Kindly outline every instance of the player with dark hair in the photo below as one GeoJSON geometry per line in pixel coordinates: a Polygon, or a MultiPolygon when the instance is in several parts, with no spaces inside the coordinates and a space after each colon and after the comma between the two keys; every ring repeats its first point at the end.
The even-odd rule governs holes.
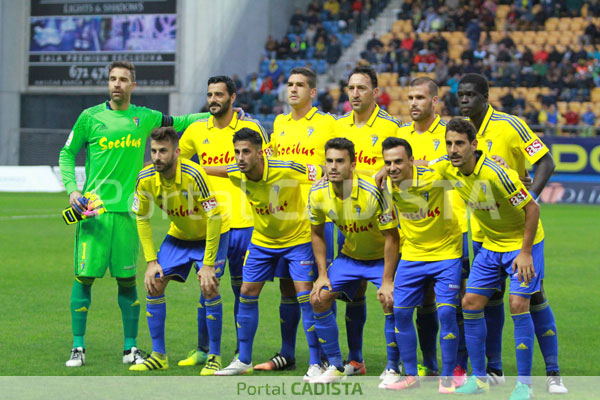
{"type": "Polygon", "coordinates": [[[406,140],[399,138],[388,138],[382,144],[382,152],[389,179],[386,189],[390,194],[397,209],[405,239],[400,262],[396,272],[394,295],[394,310],[397,333],[397,339],[406,375],[405,379],[385,386],[386,389],[406,390],[419,386],[416,347],[416,336],[412,319],[415,307],[422,304],[428,286],[434,285],[439,320],[441,324],[440,341],[443,366],[438,392],[446,394],[455,392],[456,383],[452,375],[456,365],[459,334],[456,316],[456,309],[460,301],[460,289],[462,258],[462,233],[454,210],[445,211],[447,202],[454,192],[439,184],[441,177],[428,168],[414,165],[414,159],[411,146],[406,140]]]}
{"type": "MultiPolygon", "coordinates": [[[[489,155],[499,155],[525,180],[529,180],[526,168],[527,162],[536,167],[534,178],[530,188],[530,193],[534,198],[540,195],[556,166],[548,149],[536,134],[532,132],[525,122],[515,116],[497,111],[488,102],[489,85],[486,78],[478,74],[466,74],[459,82],[458,90],[459,104],[462,115],[468,117],[477,130],[478,149],[489,155]]],[[[557,333],[555,317],[545,296],[542,275],[541,290],[531,296],[531,313],[539,345],[545,361],[547,374],[547,390],[551,393],[568,393],[559,374],[557,333]]],[[[492,384],[504,384],[501,355],[502,343],[502,330],[504,323],[504,285],[502,290],[492,296],[485,310],[485,317],[488,328],[488,336],[486,346],[488,361],[488,371],[492,384]]],[[[474,253],[477,253],[484,239],[482,232],[477,225],[477,221],[472,219],[472,236],[474,253]]]]}
{"type": "MultiPolygon", "coordinates": [[[[325,163],[324,147],[327,140],[333,137],[333,130],[335,119],[332,115],[323,113],[311,104],[317,93],[316,82],[316,74],[311,70],[305,67],[296,67],[291,70],[287,82],[287,98],[291,109],[291,113],[278,115],[275,120],[271,137],[271,143],[274,158],[281,161],[292,160],[301,163],[320,165],[325,163]]],[[[277,270],[281,272],[275,275],[280,278],[281,300],[279,310],[282,344],[280,352],[276,353],[269,361],[255,366],[254,370],[283,370],[295,368],[295,349],[298,323],[300,318],[300,306],[296,297],[296,290],[290,276],[286,263],[282,260],[277,270]]],[[[337,229],[333,229],[333,225],[330,221],[327,225],[328,264],[334,259],[335,247],[338,240],[337,229]]],[[[319,376],[322,372],[321,361],[317,355],[311,355],[307,377],[312,378],[319,376]]],[[[302,196],[305,201],[308,197],[310,185],[301,185],[302,196]]],[[[305,307],[310,306],[307,301],[305,307]]]]}
{"type": "Polygon", "coordinates": [[[221,368],[221,342],[223,307],[219,290],[219,280],[224,271],[229,238],[229,220],[222,199],[216,195],[206,174],[198,164],[179,157],[179,137],[172,127],[154,129],[151,135],[151,152],[153,164],[141,170],[138,177],[132,209],[137,216],[137,226],[145,257],[148,264],[144,280],[147,293],[147,319],[153,345],[153,352],[142,364],[130,366],[130,371],[145,371],[169,368],[165,340],[166,303],[165,290],[171,280],[185,282],[193,264],[196,269],[201,288],[202,306],[206,309],[208,334],[210,345],[208,360],[199,374],[203,376],[211,375],[221,368]],[[151,203],[155,203],[171,220],[170,229],[157,254],[153,243],[152,230],[149,219],[152,215],[151,203]]]}
{"type": "MultiPolygon", "coordinates": [[[[371,67],[365,66],[355,67],[348,78],[348,96],[353,110],[337,119],[335,125],[335,137],[344,137],[353,142],[357,150],[356,157],[356,172],[371,176],[384,167],[379,144],[388,137],[396,137],[401,123],[380,108],[375,101],[379,92],[376,72],[371,67]]],[[[349,352],[346,368],[347,375],[366,374],[366,369],[362,354],[363,330],[366,319],[366,281],[356,292],[356,297],[346,305],[346,326],[349,352]]],[[[383,380],[387,373],[391,374],[398,370],[399,356],[398,349],[395,341],[393,313],[386,314],[386,338],[388,346],[388,364],[395,364],[395,368],[386,368],[380,376],[383,380]]]]}
{"type": "MultiPolygon", "coordinates": [[[[398,260],[399,248],[399,235],[396,216],[391,203],[377,188],[373,179],[355,173],[356,157],[353,143],[346,138],[335,138],[328,141],[325,146],[326,170],[328,181],[312,187],[309,197],[309,211],[312,227],[312,244],[319,273],[310,297],[315,314],[315,327],[323,350],[327,356],[330,365],[322,376],[316,378],[311,382],[327,383],[345,379],[348,372],[343,364],[339,342],[337,321],[331,306],[337,298],[348,300],[354,299],[357,291],[362,289],[361,282],[370,280],[378,289],[378,296],[386,315],[393,314],[393,279],[398,260]],[[346,237],[340,254],[328,268],[326,260],[325,223],[328,216],[346,237]]],[[[395,376],[399,375],[397,360],[389,360],[386,369],[394,370],[395,376]]],[[[386,317],[385,336],[388,344],[388,319],[386,317]]]]}
{"type": "MultiPolygon", "coordinates": [[[[180,140],[181,156],[189,159],[197,153],[200,166],[227,166],[235,161],[232,139],[235,132],[243,128],[249,128],[259,132],[265,145],[265,153],[270,154],[269,141],[267,134],[258,121],[250,119],[240,119],[233,109],[233,105],[236,99],[236,85],[229,76],[213,76],[208,79],[207,94],[207,101],[210,114],[194,123],[185,131],[180,140]]],[[[253,222],[251,209],[247,203],[245,194],[236,187],[227,179],[216,177],[208,177],[216,191],[228,193],[226,208],[231,214],[229,249],[227,255],[231,280],[231,287],[235,297],[234,312],[235,316],[239,307],[239,296],[242,283],[242,269],[243,261],[252,233],[253,222]]],[[[206,327],[206,308],[202,306],[202,297],[199,301],[198,316],[199,333],[197,348],[190,351],[187,358],[180,361],[177,365],[184,366],[192,366],[203,363],[207,360],[208,348],[208,337],[206,327]]],[[[239,338],[236,342],[236,354],[239,347],[239,338]]]]}
{"type": "Polygon", "coordinates": [[[247,194],[247,198],[254,215],[254,228],[243,266],[239,309],[236,317],[240,344],[239,356],[228,366],[214,374],[219,376],[240,375],[252,372],[252,347],[259,321],[258,297],[266,281],[273,280],[279,259],[286,260],[296,291],[296,296],[302,308],[302,314],[311,360],[318,356],[318,341],[313,328],[314,322],[312,309],[308,300],[315,276],[313,252],[310,243],[310,235],[307,227],[309,219],[303,218],[305,202],[301,195],[300,184],[308,184],[317,180],[320,174],[320,168],[310,164],[303,164],[266,158],[262,149],[262,137],[258,132],[244,127],[233,135],[236,163],[225,167],[205,167],[208,174],[230,179],[233,184],[247,194]]]}
{"type": "Polygon", "coordinates": [[[85,347],[84,338],[91,299],[91,288],[95,278],[104,277],[107,267],[118,283],[118,302],[123,318],[124,340],[123,363],[143,363],[143,358],[136,344],[140,308],[136,288],[136,271],[139,246],[135,220],[129,213],[137,176],[143,165],[146,140],[155,127],[172,126],[177,130],[182,130],[205,114],[191,114],[179,117],[173,117],[157,111],[131,104],[131,95],[136,86],[135,77],[135,67],[130,62],[116,61],[109,66],[108,85],[110,100],[84,110],[78,118],[60,154],[59,163],[63,181],[72,207],[82,213],[81,193],[78,189],[75,177],[75,157],[82,148],[86,148],[86,181],[84,185],[84,192],[94,191],[104,202],[107,212],[97,217],[80,222],[77,226],[74,252],[75,270],[75,279],[72,290],[70,306],[72,319],[73,345],[70,358],[65,365],[72,367],[79,367],[85,364],[85,347]]]}
{"type": "Polygon", "coordinates": [[[458,191],[472,212],[472,217],[477,219],[484,234],[484,242],[473,262],[462,303],[465,325],[465,336],[473,374],[456,392],[462,394],[475,394],[489,392],[489,381],[486,371],[486,322],[484,318],[484,306],[508,275],[510,278],[510,308],[514,326],[514,335],[516,346],[517,384],[511,396],[513,400],[531,399],[531,376],[535,336],[532,318],[529,309],[531,296],[540,290],[540,282],[544,272],[543,240],[544,234],[539,218],[539,206],[520,180],[517,172],[500,166],[477,148],[476,129],[471,122],[460,118],[454,118],[447,124],[446,145],[448,155],[428,165],[444,178],[453,182],[454,190],[458,191]]]}
{"type": "MultiPolygon", "coordinates": [[[[446,150],[444,145],[446,121],[442,120],[435,112],[435,107],[439,101],[437,84],[429,77],[419,77],[410,82],[407,95],[409,110],[413,123],[405,124],[398,130],[398,137],[406,139],[412,147],[415,160],[434,160],[446,154],[446,150]]],[[[423,305],[417,308],[416,324],[419,338],[419,342],[423,357],[423,364],[418,366],[419,376],[438,375],[436,343],[439,327],[434,288],[431,284],[424,298],[423,305]]],[[[455,193],[453,200],[453,204],[463,235],[462,277],[466,281],[470,266],[468,246],[468,221],[466,215],[466,207],[459,195],[455,193]]],[[[456,312],[459,329],[459,351],[457,359],[458,364],[454,371],[457,387],[466,379],[466,374],[468,358],[464,338],[464,327],[462,319],[462,311],[459,303],[456,312]]]]}

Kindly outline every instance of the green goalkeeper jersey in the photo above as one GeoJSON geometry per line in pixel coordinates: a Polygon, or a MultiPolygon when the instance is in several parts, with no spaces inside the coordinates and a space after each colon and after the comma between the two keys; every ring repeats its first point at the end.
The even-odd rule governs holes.
{"type": "Polygon", "coordinates": [[[82,111],[60,153],[59,161],[60,169],[64,185],[69,194],[77,189],[75,174],[75,157],[83,146],[86,152],[85,168],[86,178],[83,192],[94,190],[101,198],[108,212],[126,212],[130,211],[137,176],[143,165],[146,140],[154,128],[172,125],[176,131],[183,131],[194,121],[208,116],[207,113],[194,114],[172,117],[164,115],[158,111],[130,104],[129,108],[123,111],[111,110],[108,101],[82,111]]]}

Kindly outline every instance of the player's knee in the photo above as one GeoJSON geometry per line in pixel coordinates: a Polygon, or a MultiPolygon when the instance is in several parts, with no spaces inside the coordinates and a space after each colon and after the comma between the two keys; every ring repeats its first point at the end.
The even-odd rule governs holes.
{"type": "Polygon", "coordinates": [[[465,310],[480,310],[484,308],[487,299],[483,296],[478,295],[471,293],[466,293],[462,300],[462,308],[465,310]]]}
{"type": "Polygon", "coordinates": [[[456,308],[448,305],[443,305],[438,307],[438,317],[442,325],[445,325],[456,321],[456,308]]]}
{"type": "Polygon", "coordinates": [[[322,293],[321,294],[320,299],[319,299],[315,296],[311,296],[310,302],[314,312],[319,313],[325,312],[331,308],[333,303],[333,299],[329,297],[328,292],[326,294],[322,293]]]}
{"type": "Polygon", "coordinates": [[[135,287],[136,285],[136,277],[134,276],[135,277],[123,278],[116,278],[118,286],[121,287],[126,288],[135,287]]]}
{"type": "Polygon", "coordinates": [[[216,288],[212,289],[201,290],[202,294],[206,300],[211,300],[219,295],[219,290],[217,286],[216,288]]]}
{"type": "Polygon", "coordinates": [[[517,295],[512,295],[509,297],[510,309],[511,314],[520,314],[524,313],[529,312],[530,298],[517,295]]]}

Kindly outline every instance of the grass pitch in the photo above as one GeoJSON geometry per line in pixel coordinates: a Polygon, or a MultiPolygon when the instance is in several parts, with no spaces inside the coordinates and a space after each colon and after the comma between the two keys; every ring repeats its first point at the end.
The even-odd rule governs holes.
{"type": "MultiPolygon", "coordinates": [[[[121,364],[123,334],[115,280],[107,278],[95,280],[86,336],[87,362],[84,368],[66,368],[64,364],[72,347],[69,305],[70,292],[73,280],[73,247],[74,227],[65,225],[59,214],[67,204],[66,194],[16,194],[0,193],[0,253],[2,261],[0,285],[0,302],[3,306],[0,340],[3,358],[0,368],[0,375],[22,376],[41,375],[95,376],[100,375],[131,375],[126,365],[121,364]]],[[[600,340],[598,335],[600,304],[597,300],[599,277],[600,207],[573,205],[542,205],[542,218],[545,230],[546,273],[545,288],[556,317],[559,335],[561,373],[566,376],[598,375],[597,361],[600,357],[600,340]]],[[[167,315],[166,338],[171,368],[160,375],[197,375],[201,367],[181,368],[176,365],[196,344],[196,308],[199,295],[199,286],[192,273],[185,285],[172,282],[167,290],[167,315]]],[[[280,346],[278,306],[279,302],[278,283],[266,284],[260,299],[260,321],[254,347],[253,361],[257,363],[268,359],[280,346]]],[[[364,338],[364,354],[369,375],[379,375],[385,365],[386,355],[383,331],[384,317],[371,284],[368,293],[368,317],[364,338]]],[[[227,273],[222,279],[221,290],[224,300],[223,361],[226,365],[233,355],[235,338],[232,294],[227,273]]],[[[140,255],[138,270],[138,291],[142,306],[138,347],[150,351],[151,343],[145,317],[145,296],[143,285],[144,261],[140,255]]],[[[514,354],[513,327],[508,308],[504,336],[504,365],[506,375],[517,375],[514,354]]],[[[280,375],[304,375],[308,360],[306,341],[300,325],[297,343],[297,369],[280,375]]],[[[157,214],[153,220],[155,241],[158,245],[167,231],[168,221],[157,214]]],[[[346,354],[343,303],[338,303],[342,353],[346,354]]],[[[545,375],[544,362],[536,347],[533,375],[545,375]]]]}

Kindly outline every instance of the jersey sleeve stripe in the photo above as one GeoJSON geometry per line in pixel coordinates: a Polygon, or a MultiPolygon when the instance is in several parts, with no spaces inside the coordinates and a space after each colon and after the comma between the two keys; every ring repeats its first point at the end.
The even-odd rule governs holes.
{"type": "Polygon", "coordinates": [[[386,114],[381,111],[380,111],[377,116],[383,119],[390,121],[394,123],[399,127],[401,126],[401,123],[399,121],[392,117],[387,114],[386,114]]]}
{"type": "Polygon", "coordinates": [[[182,172],[186,173],[194,178],[204,198],[210,197],[210,192],[206,183],[201,175],[198,171],[194,169],[190,166],[182,164],[182,172]]]}
{"type": "Polygon", "coordinates": [[[509,123],[519,134],[521,138],[524,142],[528,142],[531,138],[531,137],[527,132],[523,125],[521,124],[513,117],[507,115],[505,116],[491,116],[493,117],[489,120],[496,121],[504,121],[509,123]]]}
{"type": "Polygon", "coordinates": [[[359,182],[358,187],[361,189],[365,190],[373,195],[376,199],[380,206],[382,210],[385,210],[385,201],[382,195],[376,190],[375,190],[371,187],[363,185],[363,183],[359,182]]]}
{"type": "Polygon", "coordinates": [[[358,179],[359,184],[362,184],[378,192],[379,192],[378,188],[373,184],[363,179],[359,178],[358,179]]]}
{"type": "Polygon", "coordinates": [[[486,160],[482,164],[488,166],[490,169],[494,170],[500,179],[508,193],[512,193],[517,190],[516,189],[516,188],[509,178],[505,171],[499,166],[494,163],[494,162],[486,160]]]}
{"type": "Polygon", "coordinates": [[[152,169],[146,170],[142,170],[138,176],[136,183],[136,191],[141,181],[147,178],[152,177],[156,174],[156,171],[154,167],[150,168],[152,169]]]}

